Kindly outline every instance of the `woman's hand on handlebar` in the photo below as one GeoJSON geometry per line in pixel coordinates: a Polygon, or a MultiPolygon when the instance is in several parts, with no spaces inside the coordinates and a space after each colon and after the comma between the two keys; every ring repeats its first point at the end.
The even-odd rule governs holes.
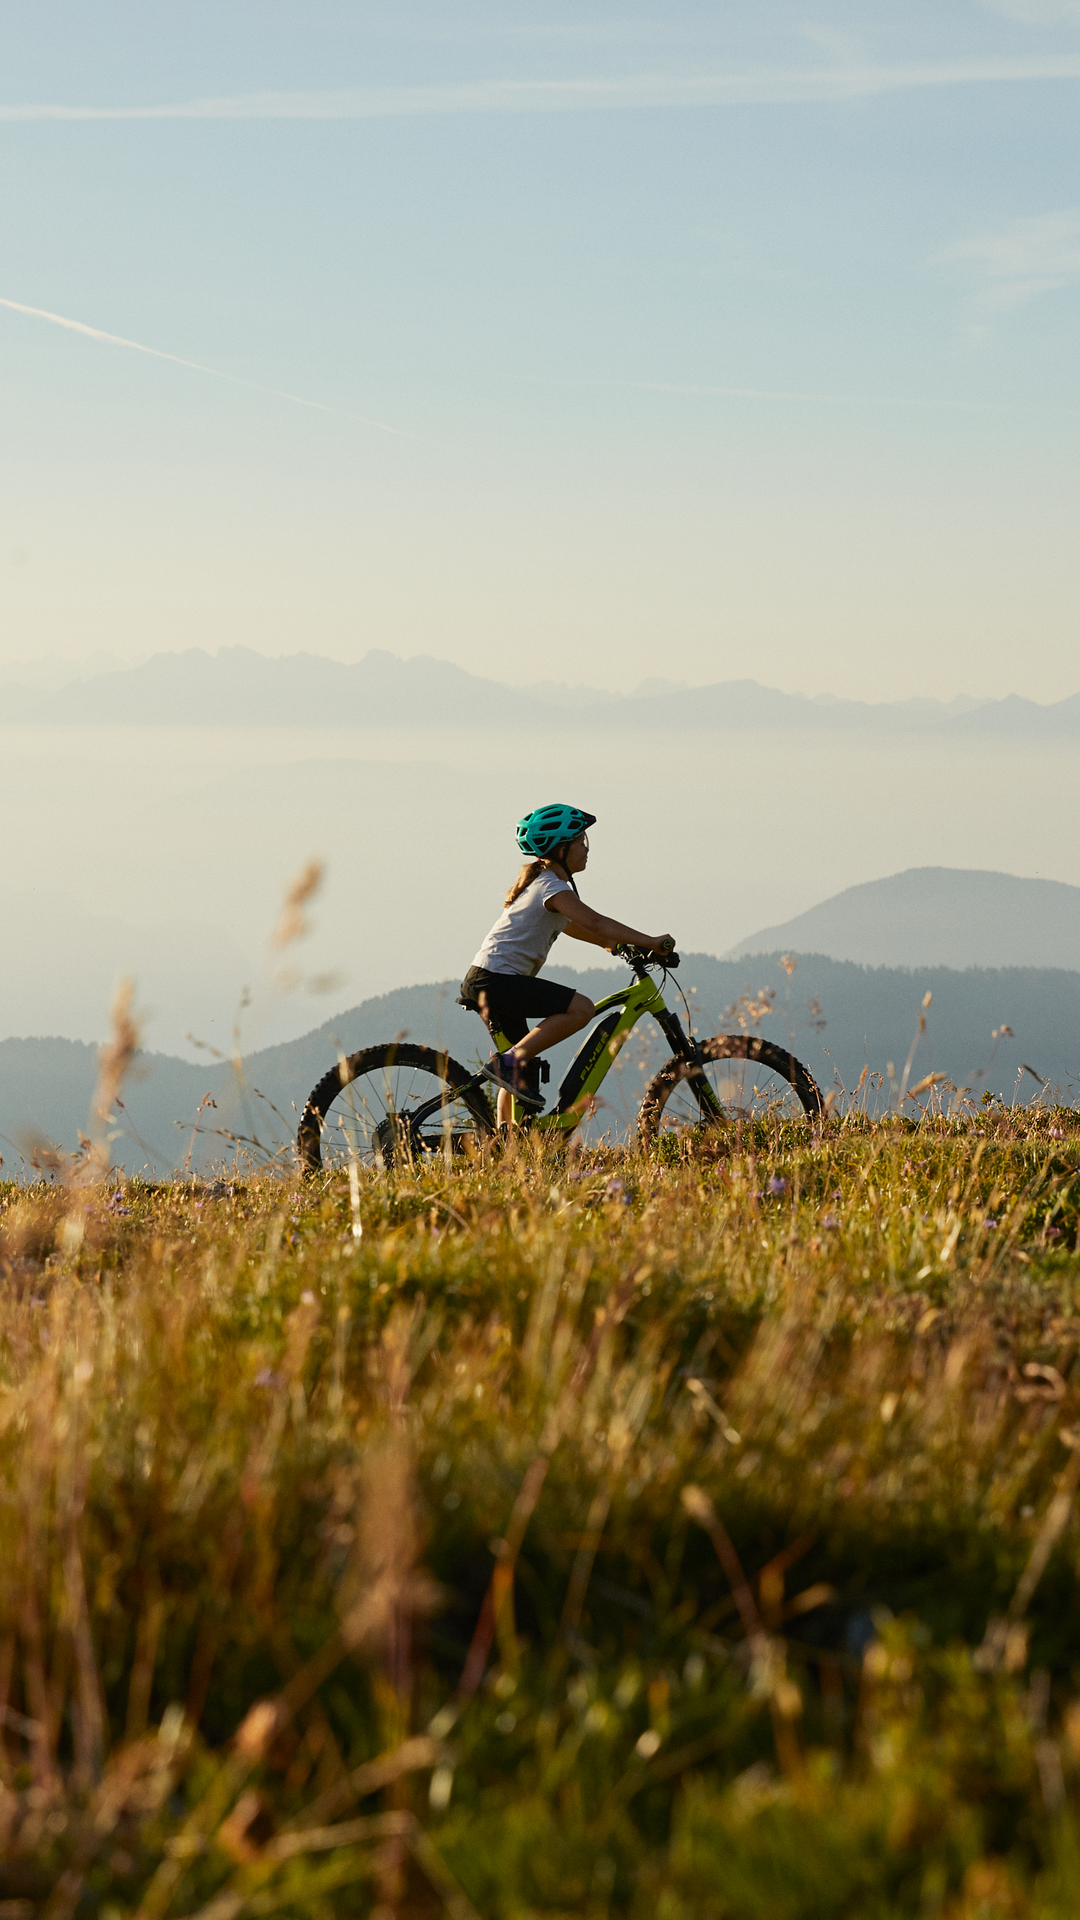
{"type": "Polygon", "coordinates": [[[632,942],[623,940],[611,942],[607,947],[608,951],[618,956],[624,956],[633,951],[646,952],[654,952],[661,956],[667,956],[674,952],[675,946],[674,936],[667,934],[654,937],[642,935],[632,942]]]}

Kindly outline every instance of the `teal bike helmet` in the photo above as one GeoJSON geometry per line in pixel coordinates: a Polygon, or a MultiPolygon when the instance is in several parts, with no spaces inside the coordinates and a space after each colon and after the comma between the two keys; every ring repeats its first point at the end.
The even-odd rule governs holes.
{"type": "Polygon", "coordinates": [[[556,849],[578,838],[591,825],[595,823],[596,817],[575,806],[554,804],[533,810],[518,822],[516,833],[517,844],[520,850],[535,857],[546,857],[556,849]]]}

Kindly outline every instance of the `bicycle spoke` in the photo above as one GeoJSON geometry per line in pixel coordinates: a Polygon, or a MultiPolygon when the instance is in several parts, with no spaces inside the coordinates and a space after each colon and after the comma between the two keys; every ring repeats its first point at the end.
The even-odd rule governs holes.
{"type": "MultiPolygon", "coordinates": [[[[791,1119],[802,1114],[803,1109],[796,1093],[788,1083],[756,1063],[736,1060],[723,1060],[706,1064],[704,1073],[725,1118],[729,1120],[765,1117],[770,1115],[791,1119]]],[[[681,1080],[673,1090],[665,1105],[660,1130],[669,1131],[700,1127],[705,1119],[690,1080],[681,1080]]]]}
{"type": "Polygon", "coordinates": [[[349,1058],[344,1067],[328,1074],[311,1095],[301,1124],[300,1145],[302,1163],[312,1168],[321,1162],[331,1168],[351,1162],[382,1169],[413,1156],[458,1150],[465,1141],[491,1132],[491,1117],[487,1104],[474,1088],[459,1094],[454,1082],[468,1082],[467,1072],[433,1050],[403,1045],[375,1048],[349,1058]],[[341,1084],[342,1069],[350,1076],[341,1084]]]}

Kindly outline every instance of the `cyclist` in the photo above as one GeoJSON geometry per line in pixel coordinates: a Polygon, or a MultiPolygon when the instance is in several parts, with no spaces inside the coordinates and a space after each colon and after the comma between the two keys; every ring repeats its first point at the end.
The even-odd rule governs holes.
{"type": "Polygon", "coordinates": [[[511,1095],[533,1112],[542,1108],[543,1100],[528,1082],[526,1063],[587,1025],[596,1011],[591,1000],[568,986],[536,978],[559,932],[609,950],[620,942],[667,953],[675,947],[673,935],[647,935],[591,909],[579,897],[574,876],[585,869],[589,852],[587,830],[597,818],[578,807],[552,804],[533,810],[517,823],[517,847],[529,857],[507,895],[502,913],[486,937],[461,985],[459,1004],[480,1013],[489,1028],[498,1028],[513,1044],[504,1052],[494,1052],[481,1072],[499,1088],[498,1121],[509,1121],[511,1095]],[[538,1018],[541,1023],[530,1032],[528,1018],[538,1018]]]}

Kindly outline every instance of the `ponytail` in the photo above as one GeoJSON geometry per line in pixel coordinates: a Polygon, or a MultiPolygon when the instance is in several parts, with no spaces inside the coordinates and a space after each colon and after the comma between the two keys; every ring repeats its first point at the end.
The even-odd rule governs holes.
{"type": "Polygon", "coordinates": [[[542,859],[537,859],[522,866],[515,881],[505,897],[504,909],[510,907],[513,903],[536,879],[545,868],[546,862],[542,859]]]}
{"type": "Polygon", "coordinates": [[[561,871],[566,879],[570,888],[576,895],[578,891],[572,875],[566,870],[560,857],[566,851],[566,847],[560,847],[547,856],[533,860],[522,867],[514,883],[508,892],[504,901],[504,910],[512,905],[518,898],[538,877],[543,870],[554,868],[561,871]]]}

